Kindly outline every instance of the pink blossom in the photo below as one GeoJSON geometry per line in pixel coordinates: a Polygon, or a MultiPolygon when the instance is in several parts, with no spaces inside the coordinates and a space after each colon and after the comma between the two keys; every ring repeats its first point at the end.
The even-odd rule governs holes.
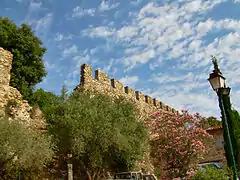
{"type": "Polygon", "coordinates": [[[199,118],[204,118],[198,113],[193,115],[189,114],[187,110],[182,111],[183,114],[164,114],[159,112],[154,114],[146,124],[150,128],[151,134],[158,134],[158,141],[154,141],[152,149],[156,152],[155,155],[155,160],[159,160],[159,164],[163,159],[166,163],[166,168],[170,168],[167,173],[177,175],[177,173],[179,168],[189,166],[185,163],[193,162],[190,160],[195,160],[198,158],[200,158],[202,153],[205,152],[205,146],[203,143],[204,139],[211,137],[206,131],[200,128],[199,118]],[[154,126],[149,126],[148,124],[153,121],[151,120],[154,119],[154,126]],[[190,126],[186,126],[187,122],[190,126]]]}

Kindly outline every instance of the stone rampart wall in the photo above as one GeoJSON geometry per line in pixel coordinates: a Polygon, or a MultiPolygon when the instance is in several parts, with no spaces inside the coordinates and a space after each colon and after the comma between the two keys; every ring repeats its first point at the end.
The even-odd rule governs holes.
{"type": "Polygon", "coordinates": [[[24,100],[22,96],[19,91],[15,88],[10,86],[10,73],[12,66],[12,61],[13,55],[8,51],[7,51],[0,47],[0,117],[8,117],[10,121],[11,120],[19,120],[23,123],[29,126],[39,128],[45,128],[45,122],[44,117],[42,113],[38,108],[32,108],[28,103],[28,101],[24,100]]]}
{"type": "Polygon", "coordinates": [[[141,92],[139,91],[135,91],[131,88],[127,86],[124,86],[122,83],[115,79],[110,79],[108,75],[107,75],[103,72],[99,70],[95,70],[94,78],[93,76],[92,69],[89,65],[85,64],[84,63],[81,67],[80,80],[80,85],[79,85],[74,89],[77,90],[87,90],[94,93],[100,93],[108,95],[115,98],[124,97],[128,100],[133,103],[139,108],[142,115],[143,116],[149,116],[150,114],[159,110],[170,113],[179,113],[175,109],[165,104],[158,100],[147,95],[145,95],[141,92]]]}

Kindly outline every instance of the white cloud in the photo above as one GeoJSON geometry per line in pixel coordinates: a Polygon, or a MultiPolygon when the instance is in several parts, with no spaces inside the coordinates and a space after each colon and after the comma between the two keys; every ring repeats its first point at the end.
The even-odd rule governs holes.
{"type": "Polygon", "coordinates": [[[123,86],[128,86],[132,88],[134,88],[136,84],[139,80],[138,76],[126,76],[122,78],[119,80],[119,81],[125,85],[123,86]]]}
{"type": "Polygon", "coordinates": [[[113,68],[114,63],[114,59],[111,59],[109,63],[107,64],[109,65],[107,65],[101,70],[107,74],[115,74],[116,73],[116,69],[114,69],[113,68]],[[112,68],[113,70],[111,71],[112,68]]]}
{"type": "Polygon", "coordinates": [[[126,58],[122,60],[123,64],[127,67],[127,70],[131,69],[136,65],[140,63],[141,64],[143,64],[147,62],[152,58],[155,57],[155,51],[152,49],[145,49],[147,50],[142,50],[144,51],[138,54],[135,54],[126,58]]]}
{"type": "Polygon", "coordinates": [[[93,38],[94,37],[102,37],[106,38],[112,36],[114,34],[114,30],[111,29],[107,27],[101,26],[100,26],[96,28],[90,28],[86,30],[82,31],[81,35],[82,34],[84,36],[88,36],[93,38]]]}
{"type": "MultiPolygon", "coordinates": [[[[226,0],[204,1],[206,0],[181,0],[181,5],[175,1],[172,3],[165,3],[161,6],[156,3],[149,3],[140,9],[140,11],[131,13],[132,21],[121,27],[116,29],[105,26],[100,26],[93,29],[84,30],[86,36],[102,38],[108,43],[120,45],[123,49],[124,54],[116,60],[123,64],[127,70],[149,63],[150,70],[155,70],[161,67],[164,72],[153,76],[151,81],[157,84],[161,84],[160,88],[150,93],[157,95],[162,101],[177,108],[188,107],[192,104],[191,109],[200,111],[205,115],[219,114],[216,97],[214,96],[206,79],[208,75],[212,70],[210,56],[215,55],[218,57],[220,66],[229,83],[239,88],[238,84],[240,80],[234,78],[240,76],[239,70],[235,67],[240,67],[240,20],[232,19],[228,18],[216,20],[207,16],[210,11],[219,4],[226,2],[226,0]],[[171,72],[176,69],[187,73],[184,75],[177,75],[171,72]],[[168,64],[168,69],[164,69],[163,66],[168,64]],[[217,33],[222,31],[221,35],[217,33]]],[[[240,99],[240,95],[234,95],[233,104],[236,104],[240,99]]]]}
{"type": "Polygon", "coordinates": [[[138,28],[137,28],[133,26],[125,26],[123,27],[117,31],[117,37],[119,40],[123,40],[128,41],[132,39],[132,37],[136,36],[138,33],[138,28]]]}
{"type": "Polygon", "coordinates": [[[76,6],[73,10],[73,11],[71,15],[72,18],[80,18],[84,16],[95,16],[97,12],[103,12],[108,11],[114,9],[118,7],[120,3],[112,3],[109,1],[103,0],[98,8],[93,8],[85,9],[79,6],[76,6]]]}
{"type": "Polygon", "coordinates": [[[41,20],[36,21],[36,31],[41,31],[43,29],[47,28],[52,22],[53,18],[53,14],[51,13],[46,14],[43,18],[39,19],[41,20]]]}
{"type": "Polygon", "coordinates": [[[90,56],[88,54],[88,50],[86,49],[82,52],[78,52],[78,50],[75,45],[74,45],[69,48],[75,52],[70,54],[73,56],[73,66],[69,71],[64,82],[69,89],[72,89],[78,85],[80,80],[75,78],[80,76],[80,66],[85,63],[90,63],[90,56]],[[75,54],[77,55],[74,55],[75,54]]]}
{"type": "Polygon", "coordinates": [[[47,35],[49,31],[53,21],[53,13],[48,13],[46,14],[41,18],[37,20],[38,19],[27,20],[27,22],[28,24],[33,26],[33,28],[39,37],[40,35],[42,40],[43,39],[47,36],[47,35]]]}
{"type": "Polygon", "coordinates": [[[215,22],[210,19],[206,20],[208,21],[203,22],[199,22],[199,24],[197,26],[198,38],[201,37],[205,36],[213,27],[214,23],[215,22]]]}
{"type": "Polygon", "coordinates": [[[76,63],[76,67],[78,68],[75,68],[79,70],[78,66],[79,68],[81,64],[87,63],[91,60],[90,59],[89,55],[87,55],[81,54],[83,55],[78,55],[73,58],[76,63]]]}
{"type": "Polygon", "coordinates": [[[61,34],[63,33],[57,33],[54,39],[55,41],[59,41],[68,40],[72,39],[73,35],[66,35],[68,36],[61,34]]]}
{"type": "Polygon", "coordinates": [[[78,47],[76,45],[72,45],[69,47],[64,48],[62,54],[64,57],[72,55],[72,56],[78,52],[78,47]]]}
{"type": "Polygon", "coordinates": [[[112,9],[114,9],[118,7],[120,3],[116,3],[114,4],[109,2],[111,1],[103,0],[102,0],[102,1],[99,7],[99,11],[101,12],[108,11],[112,9]]]}
{"type": "Polygon", "coordinates": [[[56,41],[62,41],[64,38],[63,34],[59,33],[57,33],[55,38],[53,39],[56,41]]]}
{"type": "Polygon", "coordinates": [[[43,5],[41,1],[38,2],[32,1],[29,2],[28,0],[20,0],[17,2],[22,3],[26,3],[26,4],[28,7],[28,9],[25,17],[23,23],[27,23],[26,22],[30,24],[34,23],[35,21],[36,23],[36,19],[32,18],[36,15],[45,10],[47,9],[45,8],[43,8],[42,5],[43,5]]]}
{"type": "Polygon", "coordinates": [[[189,50],[195,50],[199,48],[200,48],[202,41],[197,39],[192,41],[191,41],[189,45],[188,46],[189,50]]]}
{"type": "Polygon", "coordinates": [[[37,2],[31,1],[29,4],[29,8],[33,11],[35,11],[41,8],[42,4],[42,2],[41,1],[37,2]]]}
{"type": "Polygon", "coordinates": [[[78,6],[73,9],[72,18],[86,16],[84,15],[94,16],[96,9],[92,8],[90,9],[86,9],[82,8],[79,6],[78,6]]]}
{"type": "Polygon", "coordinates": [[[47,70],[48,71],[52,69],[55,69],[57,67],[56,64],[50,64],[50,63],[46,61],[45,60],[44,65],[47,70]]]}

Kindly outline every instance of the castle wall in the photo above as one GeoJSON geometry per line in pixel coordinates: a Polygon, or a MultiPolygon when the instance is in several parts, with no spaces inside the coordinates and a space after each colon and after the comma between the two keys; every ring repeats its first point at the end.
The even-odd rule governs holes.
{"type": "Polygon", "coordinates": [[[166,105],[158,100],[147,95],[145,95],[141,92],[139,91],[135,91],[131,88],[127,86],[124,86],[122,83],[115,79],[110,79],[105,73],[100,71],[101,70],[95,70],[94,76],[93,78],[92,69],[89,65],[85,64],[81,65],[80,81],[80,85],[79,85],[74,89],[76,90],[80,90],[82,89],[87,90],[94,93],[99,93],[108,95],[115,98],[125,97],[126,99],[127,100],[136,105],[136,107],[140,110],[141,116],[142,117],[146,117],[150,115],[150,114],[159,110],[164,112],[173,113],[178,113],[175,109],[167,105],[166,105]]]}
{"type": "Polygon", "coordinates": [[[205,153],[203,158],[201,161],[201,163],[208,162],[219,162],[225,165],[226,165],[226,160],[224,146],[223,129],[224,128],[209,128],[211,129],[207,130],[208,133],[213,136],[214,140],[212,141],[207,142],[206,146],[207,148],[206,153],[205,153]]]}
{"type": "Polygon", "coordinates": [[[19,120],[23,123],[29,126],[39,128],[43,128],[45,127],[45,123],[43,115],[38,108],[32,108],[28,103],[28,101],[24,100],[22,96],[19,91],[15,88],[9,85],[10,81],[10,73],[12,66],[12,61],[13,55],[8,51],[7,51],[0,47],[0,117],[5,117],[7,116],[9,120],[19,120]]]}
{"type": "Polygon", "coordinates": [[[12,60],[13,56],[10,52],[6,51],[2,48],[0,48],[0,85],[5,85],[9,86],[10,80],[10,73],[12,66],[12,60]]]}

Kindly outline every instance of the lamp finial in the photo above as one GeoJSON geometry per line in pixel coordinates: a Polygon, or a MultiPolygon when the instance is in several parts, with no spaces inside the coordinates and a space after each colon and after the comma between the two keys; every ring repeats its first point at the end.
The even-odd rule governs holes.
{"type": "Polygon", "coordinates": [[[221,73],[219,67],[218,68],[217,58],[216,57],[212,55],[211,58],[212,58],[212,62],[214,66],[214,72],[216,72],[221,73]]]}

